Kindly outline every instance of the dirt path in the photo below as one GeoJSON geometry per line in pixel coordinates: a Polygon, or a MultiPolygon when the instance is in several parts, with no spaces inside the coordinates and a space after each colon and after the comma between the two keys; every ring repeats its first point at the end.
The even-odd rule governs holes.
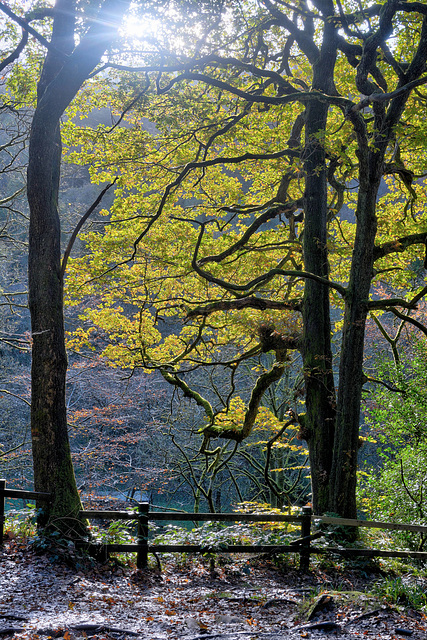
{"type": "Polygon", "coordinates": [[[229,640],[286,639],[339,637],[389,640],[399,638],[427,639],[427,619],[415,611],[398,610],[362,592],[371,578],[363,579],[348,572],[333,574],[315,572],[302,577],[294,570],[283,573],[268,565],[256,567],[243,563],[228,565],[212,577],[204,565],[196,561],[180,569],[167,566],[159,576],[153,572],[139,573],[130,569],[105,567],[77,570],[50,561],[48,557],[34,554],[28,547],[14,541],[6,543],[0,554],[0,637],[29,639],[60,638],[75,640],[90,638],[101,640],[136,638],[151,640],[193,640],[204,639],[229,640]],[[317,603],[317,610],[308,609],[317,603]]]}

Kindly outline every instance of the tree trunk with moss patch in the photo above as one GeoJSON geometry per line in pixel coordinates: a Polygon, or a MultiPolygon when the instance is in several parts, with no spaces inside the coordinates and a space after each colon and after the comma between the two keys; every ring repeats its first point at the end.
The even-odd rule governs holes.
{"type": "Polygon", "coordinates": [[[27,193],[30,209],[29,254],[29,300],[32,328],[32,388],[31,421],[35,490],[52,493],[51,504],[40,503],[39,525],[56,528],[69,537],[85,533],[85,523],[77,516],[81,506],[73,469],[68,434],[65,395],[67,360],[64,336],[63,301],[63,278],[61,272],[60,221],[58,209],[58,199],[61,159],[60,118],[115,37],[118,24],[124,11],[129,6],[129,0],[105,0],[99,14],[99,19],[94,22],[78,45],[74,42],[76,9],[74,0],[57,0],[54,10],[51,45],[46,56],[38,87],[38,101],[32,123],[29,152],[27,193]]]}

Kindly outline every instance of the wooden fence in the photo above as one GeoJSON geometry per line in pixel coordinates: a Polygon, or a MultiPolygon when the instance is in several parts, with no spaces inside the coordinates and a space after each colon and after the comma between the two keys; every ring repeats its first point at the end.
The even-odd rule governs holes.
{"type": "MultiPolygon", "coordinates": [[[[301,571],[309,570],[310,555],[337,554],[342,556],[415,558],[427,561],[427,552],[417,551],[387,551],[379,549],[364,549],[337,547],[314,547],[311,543],[325,535],[325,531],[319,530],[312,532],[312,525],[327,524],[339,526],[376,528],[384,530],[427,533],[427,526],[339,518],[313,515],[310,507],[302,507],[300,515],[237,513],[199,513],[149,512],[149,502],[140,502],[137,511],[85,510],[80,511],[80,516],[89,519],[118,520],[136,521],[138,526],[136,543],[124,544],[120,543],[96,544],[82,541],[80,545],[107,555],[114,552],[129,553],[137,553],[137,568],[146,568],[148,553],[165,553],[169,552],[190,553],[255,553],[259,554],[298,553],[300,557],[299,564],[301,571]],[[149,522],[199,522],[231,522],[262,523],[271,522],[300,524],[300,536],[286,545],[221,545],[217,547],[198,544],[149,544],[149,522]]],[[[5,513],[4,504],[6,498],[39,499],[49,499],[49,494],[36,492],[7,489],[5,480],[0,480],[0,545],[3,541],[4,517],[5,513]]]]}
{"type": "Polygon", "coordinates": [[[311,520],[312,516],[310,508],[304,507],[301,514],[296,516],[281,514],[206,513],[149,512],[149,502],[138,503],[138,512],[119,511],[83,510],[79,514],[87,519],[138,520],[137,544],[106,544],[102,546],[106,553],[115,552],[137,552],[137,567],[142,568],[146,566],[148,553],[164,553],[168,552],[195,553],[278,553],[292,552],[300,554],[300,565],[304,570],[308,569],[311,539],[321,536],[317,533],[310,536],[311,520]],[[254,523],[258,522],[299,523],[301,536],[287,545],[222,545],[218,548],[209,545],[193,544],[149,544],[149,521],[200,522],[204,521],[221,522],[241,522],[254,523]]]}
{"type": "Polygon", "coordinates": [[[47,493],[39,492],[10,489],[6,488],[6,480],[0,478],[0,545],[3,544],[4,532],[5,510],[5,498],[18,499],[23,499],[28,501],[33,500],[49,500],[51,496],[47,493]]]}

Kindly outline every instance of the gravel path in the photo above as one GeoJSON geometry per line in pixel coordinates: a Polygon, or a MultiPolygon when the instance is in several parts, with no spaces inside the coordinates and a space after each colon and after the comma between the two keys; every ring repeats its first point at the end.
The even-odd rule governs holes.
{"type": "Polygon", "coordinates": [[[390,640],[400,638],[427,640],[427,618],[418,612],[394,608],[363,592],[369,581],[349,572],[330,574],[316,572],[303,576],[294,570],[284,573],[267,564],[255,567],[240,562],[218,570],[218,574],[213,577],[202,563],[196,560],[180,568],[166,566],[160,575],[152,571],[143,573],[120,567],[86,567],[78,571],[34,553],[25,545],[9,540],[0,551],[0,637],[29,639],[62,638],[69,640],[88,638],[95,640],[123,640],[134,638],[150,640],[193,640],[204,639],[229,640],[278,640],[308,638],[356,638],[390,640]]]}

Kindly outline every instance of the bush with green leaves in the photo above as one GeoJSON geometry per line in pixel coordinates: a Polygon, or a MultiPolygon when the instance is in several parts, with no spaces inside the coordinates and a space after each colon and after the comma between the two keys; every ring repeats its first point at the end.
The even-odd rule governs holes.
{"type": "Polygon", "coordinates": [[[36,513],[34,508],[29,507],[21,510],[16,509],[10,510],[5,514],[4,531],[7,536],[21,539],[25,539],[34,536],[36,533],[36,513]]]}
{"type": "MultiPolygon", "coordinates": [[[[369,517],[379,520],[414,524],[427,525],[427,348],[426,341],[412,341],[404,355],[396,361],[383,361],[378,363],[376,375],[384,384],[373,391],[369,399],[368,410],[371,426],[371,432],[378,444],[376,466],[366,466],[362,472],[358,490],[360,507],[369,517]]],[[[427,540],[427,535],[423,533],[399,533],[393,534],[396,541],[417,550],[425,549],[427,540]]]]}
{"type": "MultiPolygon", "coordinates": [[[[363,510],[373,519],[388,522],[396,522],[410,524],[427,525],[427,501],[426,497],[427,485],[427,444],[414,450],[410,447],[399,450],[394,457],[385,460],[381,469],[366,475],[361,483],[358,491],[360,504],[363,510]]],[[[394,532],[393,537],[396,542],[417,550],[425,550],[427,539],[426,533],[400,532],[394,532]]]]}
{"type": "Polygon", "coordinates": [[[376,386],[370,395],[367,405],[371,425],[380,437],[381,442],[391,447],[386,453],[410,445],[415,447],[427,441],[427,341],[412,339],[406,346],[406,350],[400,354],[397,360],[388,360],[384,357],[375,363],[375,379],[382,381],[381,385],[376,386]]]}
{"type": "Polygon", "coordinates": [[[199,527],[196,527],[190,530],[173,525],[166,526],[155,538],[154,542],[158,544],[199,544],[208,548],[217,549],[229,545],[252,545],[288,544],[290,540],[289,534],[283,529],[274,529],[270,526],[263,526],[262,522],[255,525],[247,523],[238,523],[230,525],[212,522],[208,522],[199,527]]]}
{"type": "Polygon", "coordinates": [[[106,526],[91,525],[89,528],[91,535],[96,542],[103,544],[115,543],[119,544],[124,543],[122,544],[136,542],[136,537],[135,533],[136,527],[134,522],[118,520],[113,520],[106,526]]]}

